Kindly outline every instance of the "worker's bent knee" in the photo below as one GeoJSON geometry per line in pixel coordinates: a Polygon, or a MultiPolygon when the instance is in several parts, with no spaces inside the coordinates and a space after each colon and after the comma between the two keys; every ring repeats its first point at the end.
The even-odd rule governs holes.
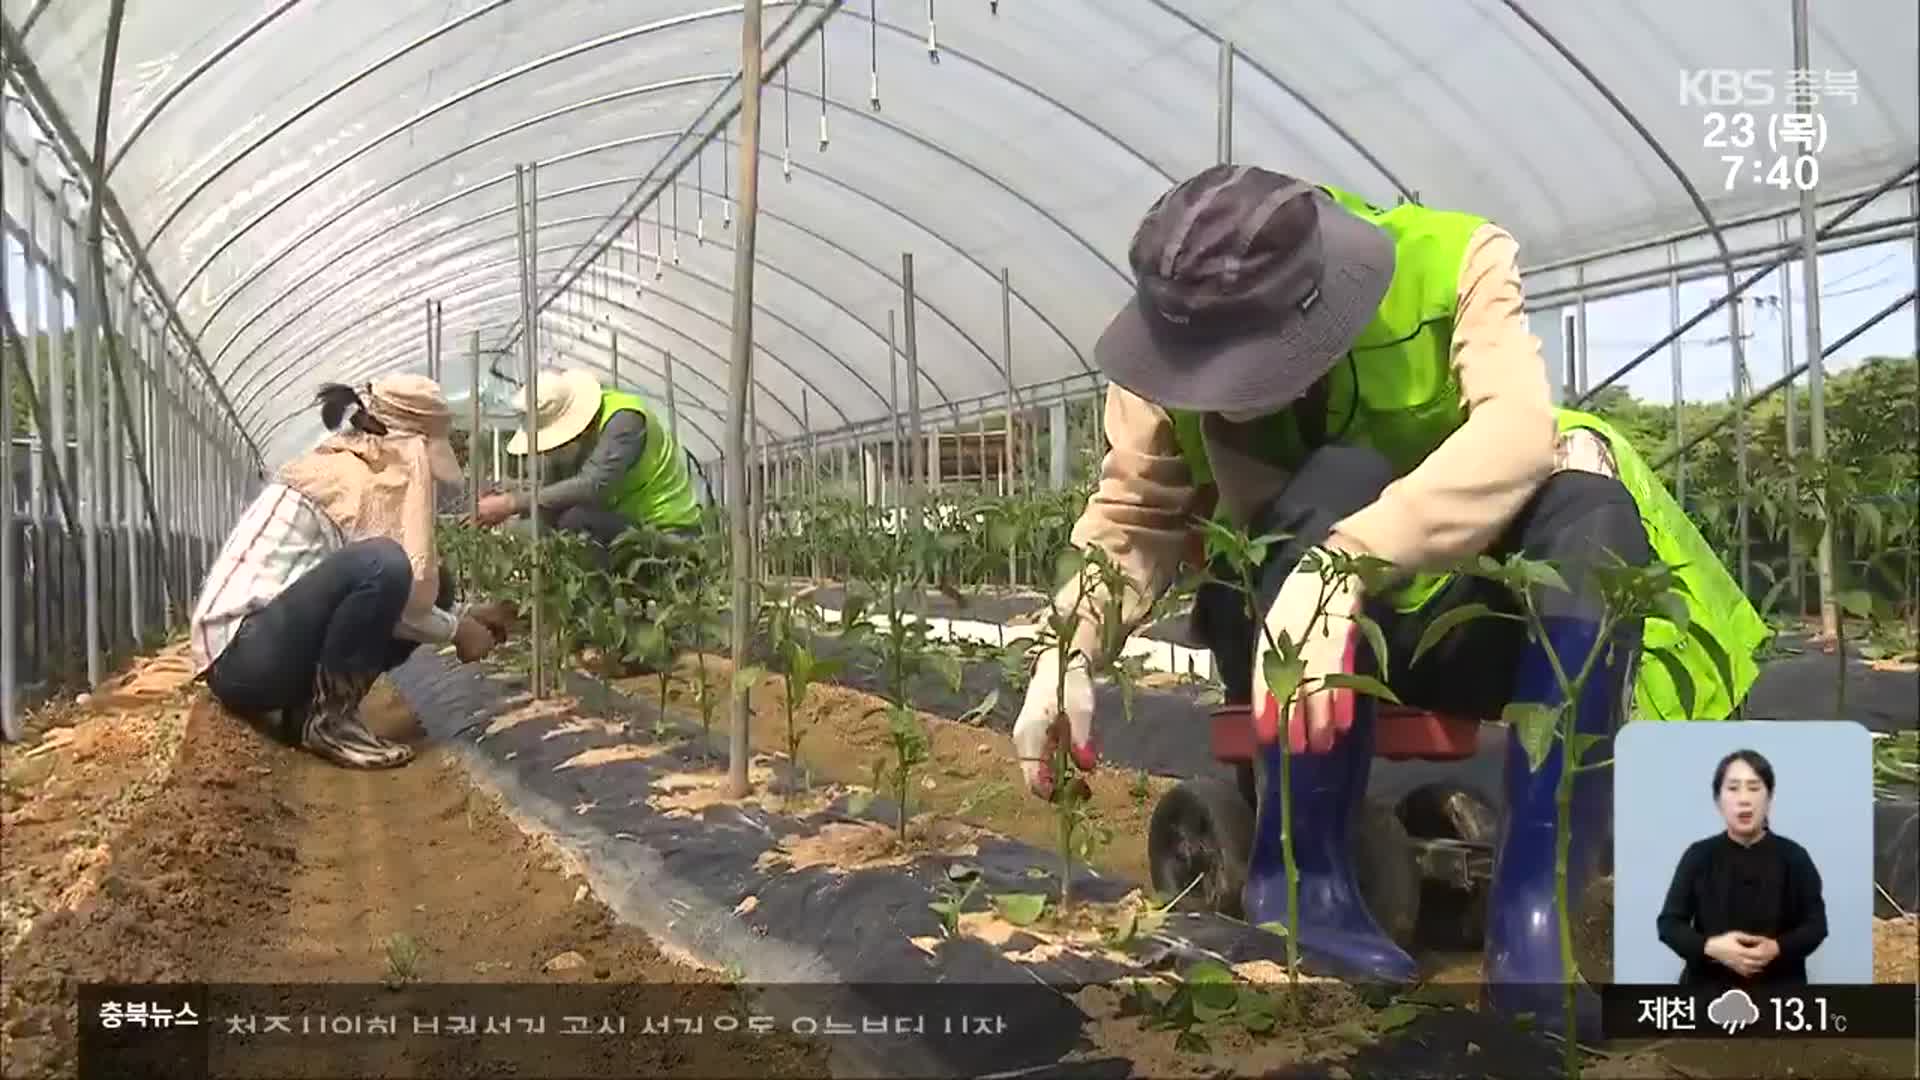
{"type": "Polygon", "coordinates": [[[353,562],[360,580],[374,582],[386,587],[399,589],[403,592],[410,589],[413,577],[412,563],[403,546],[391,538],[377,537],[355,542],[342,550],[353,562]]]}
{"type": "Polygon", "coordinates": [[[1647,565],[1652,559],[1651,544],[1641,514],[1630,492],[1615,478],[1582,471],[1565,471],[1552,475],[1533,500],[1523,530],[1523,546],[1530,552],[1550,558],[1588,558],[1606,552],[1631,565],[1647,565]]]}

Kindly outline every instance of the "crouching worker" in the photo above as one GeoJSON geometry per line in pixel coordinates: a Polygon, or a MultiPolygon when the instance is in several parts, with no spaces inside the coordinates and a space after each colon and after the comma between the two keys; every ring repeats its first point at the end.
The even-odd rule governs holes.
{"type": "MultiPolygon", "coordinates": [[[[1725,687],[1699,648],[1679,652],[1699,693],[1695,718],[1724,718],[1752,682],[1764,624],[1635,450],[1600,419],[1553,407],[1540,346],[1526,324],[1515,239],[1485,218],[1408,204],[1383,211],[1345,193],[1256,168],[1219,165],[1174,188],[1149,211],[1131,242],[1137,294],[1101,337],[1095,356],[1111,383],[1103,422],[1111,450],[1071,542],[1104,549],[1132,580],[1120,609],[1130,634],[1196,542],[1196,515],[1293,538],[1273,545],[1254,585],[1266,629],[1301,643],[1306,679],[1356,670],[1380,676],[1406,705],[1465,718],[1498,718],[1508,702],[1561,703],[1548,654],[1512,619],[1480,619],[1455,627],[1414,665],[1408,663],[1427,626],[1467,603],[1515,615],[1521,608],[1502,586],[1444,571],[1478,555],[1520,554],[1560,566],[1573,591],[1536,594],[1554,651],[1577,665],[1594,647],[1604,612],[1588,567],[1614,559],[1682,565],[1691,616],[1732,655],[1735,686],[1725,687]],[[1319,620],[1322,578],[1298,563],[1313,548],[1387,560],[1400,575],[1383,595],[1363,595],[1356,581],[1339,585],[1319,620]],[[1352,617],[1363,610],[1383,626],[1389,670],[1380,672],[1352,617]]],[[[1280,838],[1279,737],[1289,738],[1301,948],[1310,961],[1343,977],[1403,982],[1416,977],[1415,963],[1366,910],[1348,843],[1374,755],[1374,708],[1347,689],[1312,693],[1285,718],[1264,688],[1264,642],[1239,593],[1210,585],[1195,599],[1194,629],[1213,653],[1228,702],[1253,709],[1257,822],[1241,904],[1246,922],[1288,921],[1280,838]]],[[[1563,982],[1555,903],[1555,789],[1563,764],[1557,747],[1536,773],[1510,732],[1505,763],[1506,795],[1485,925],[1485,992],[1492,1007],[1557,1016],[1563,982]]],[[[1636,663],[1642,645],[1674,645],[1682,635],[1672,623],[1623,625],[1575,705],[1578,731],[1595,741],[1582,760],[1602,763],[1632,701],[1644,716],[1679,718],[1678,693],[1662,665],[1636,663]]],[[[1084,666],[1069,665],[1063,716],[1054,707],[1058,653],[1045,651],[1014,733],[1029,785],[1047,794],[1052,740],[1066,736],[1081,767],[1094,766],[1092,688],[1084,666]]],[[[1572,817],[1571,896],[1610,860],[1612,771],[1601,766],[1577,777],[1572,817]]],[[[1101,640],[1102,596],[1090,587],[1075,646],[1092,654],[1101,640]]],[[[1579,1014],[1586,1031],[1598,1023],[1597,997],[1585,994],[1579,1014]]],[[[1067,583],[1054,604],[1071,607],[1080,584],[1067,583]]]]}
{"type": "Polygon", "coordinates": [[[191,647],[200,676],[225,708],[340,766],[365,769],[394,767],[412,760],[412,748],[372,734],[359,719],[359,707],[377,677],[403,663],[420,643],[453,643],[462,662],[484,658],[507,633],[506,620],[489,608],[454,608],[451,577],[436,562],[435,484],[461,484],[461,469],[447,440],[451,416],[438,384],[420,376],[395,376],[376,381],[362,395],[349,387],[331,384],[319,394],[323,422],[335,434],[282,469],[245,511],[211,567],[191,622],[191,647]]]}
{"type": "MultiPolygon", "coordinates": [[[[540,509],[542,527],[581,534],[591,539],[598,562],[607,567],[614,542],[633,529],[652,534],[649,539],[669,543],[695,538],[701,513],[687,456],[676,438],[639,395],[603,388],[591,373],[575,370],[541,372],[533,418],[535,445],[530,448],[525,429],[513,435],[505,450],[524,460],[531,450],[539,455],[541,472],[540,509]]],[[[491,492],[479,499],[477,523],[490,527],[529,513],[528,496],[523,491],[491,492]]]]}

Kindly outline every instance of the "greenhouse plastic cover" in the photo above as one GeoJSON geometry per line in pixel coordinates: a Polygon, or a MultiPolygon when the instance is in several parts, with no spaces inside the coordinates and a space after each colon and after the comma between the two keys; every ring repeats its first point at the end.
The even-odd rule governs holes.
{"type": "MultiPolygon", "coordinates": [[[[822,43],[808,40],[763,94],[755,335],[756,421],[776,439],[889,416],[888,319],[904,348],[902,253],[913,253],[920,407],[931,410],[1005,393],[1001,268],[1008,268],[1014,381],[1025,387],[1092,372],[1091,345],[1131,289],[1126,249],[1140,214],[1173,183],[1215,162],[1221,38],[1233,43],[1233,157],[1353,190],[1386,206],[1403,197],[1486,214],[1514,232],[1531,267],[1703,224],[1677,166],[1718,219],[1794,205],[1799,192],[1743,178],[1729,189],[1721,148],[1702,146],[1710,111],[1755,115],[1754,159],[1769,163],[1768,120],[1787,105],[1717,106],[1681,97],[1685,69],[1766,69],[1782,95],[1793,58],[1789,0],[1121,0],[852,0],[829,18],[822,43]]],[[[307,405],[318,382],[426,367],[425,301],[442,301],[445,381],[464,387],[472,332],[497,350],[519,322],[514,166],[537,161],[539,290],[574,284],[542,317],[543,361],[607,366],[611,324],[619,329],[621,381],[660,399],[670,352],[683,436],[701,457],[717,454],[725,424],[734,228],[722,203],[738,191],[737,119],[584,276],[574,274],[615,230],[609,216],[634,206],[737,94],[741,7],[595,0],[194,0],[127,5],[111,101],[109,185],[269,464],[300,450],[320,433],[307,405]]],[[[1823,101],[1822,193],[1872,188],[1914,163],[1916,5],[1910,0],[1812,3],[1811,69],[1856,78],[1854,96],[1823,101]]],[[[69,124],[91,141],[108,6],[104,0],[3,0],[4,15],[45,84],[69,124]]],[[[770,62],[823,15],[821,5],[768,2],[764,21],[770,62]]],[[[497,361],[518,374],[518,349],[497,361]]]]}

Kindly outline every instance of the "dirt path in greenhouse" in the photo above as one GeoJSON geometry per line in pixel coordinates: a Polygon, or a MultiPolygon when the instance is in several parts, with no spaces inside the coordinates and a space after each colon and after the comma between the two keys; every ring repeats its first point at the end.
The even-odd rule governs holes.
{"type": "MultiPolygon", "coordinates": [[[[665,1013],[676,996],[698,991],[706,1001],[727,976],[669,958],[638,930],[620,925],[552,853],[520,831],[491,798],[476,790],[451,754],[427,745],[408,768],[382,773],[350,772],[269,742],[180,683],[177,655],[145,693],[111,694],[44,719],[44,734],[4,755],[3,934],[0,938],[0,1059],[8,1078],[75,1075],[72,983],[81,981],[678,983],[651,1000],[665,1013]]],[[[608,1075],[824,1074],[824,1055],[793,1039],[713,1034],[632,1039],[599,1072],[608,1075]]],[[[363,712],[372,728],[402,738],[418,732],[405,706],[382,684],[363,712]]]]}

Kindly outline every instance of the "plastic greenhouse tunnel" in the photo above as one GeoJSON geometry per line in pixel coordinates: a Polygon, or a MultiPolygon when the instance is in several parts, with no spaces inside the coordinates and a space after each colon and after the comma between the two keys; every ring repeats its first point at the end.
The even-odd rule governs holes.
{"type": "Polygon", "coordinates": [[[1916,1077],[1920,866],[1920,10],[1909,0],[1334,0],[754,0],[748,3],[0,0],[0,964],[0,1072],[16,1076],[294,1075],[316,1056],[338,1075],[1007,1075],[1916,1077]]]}

